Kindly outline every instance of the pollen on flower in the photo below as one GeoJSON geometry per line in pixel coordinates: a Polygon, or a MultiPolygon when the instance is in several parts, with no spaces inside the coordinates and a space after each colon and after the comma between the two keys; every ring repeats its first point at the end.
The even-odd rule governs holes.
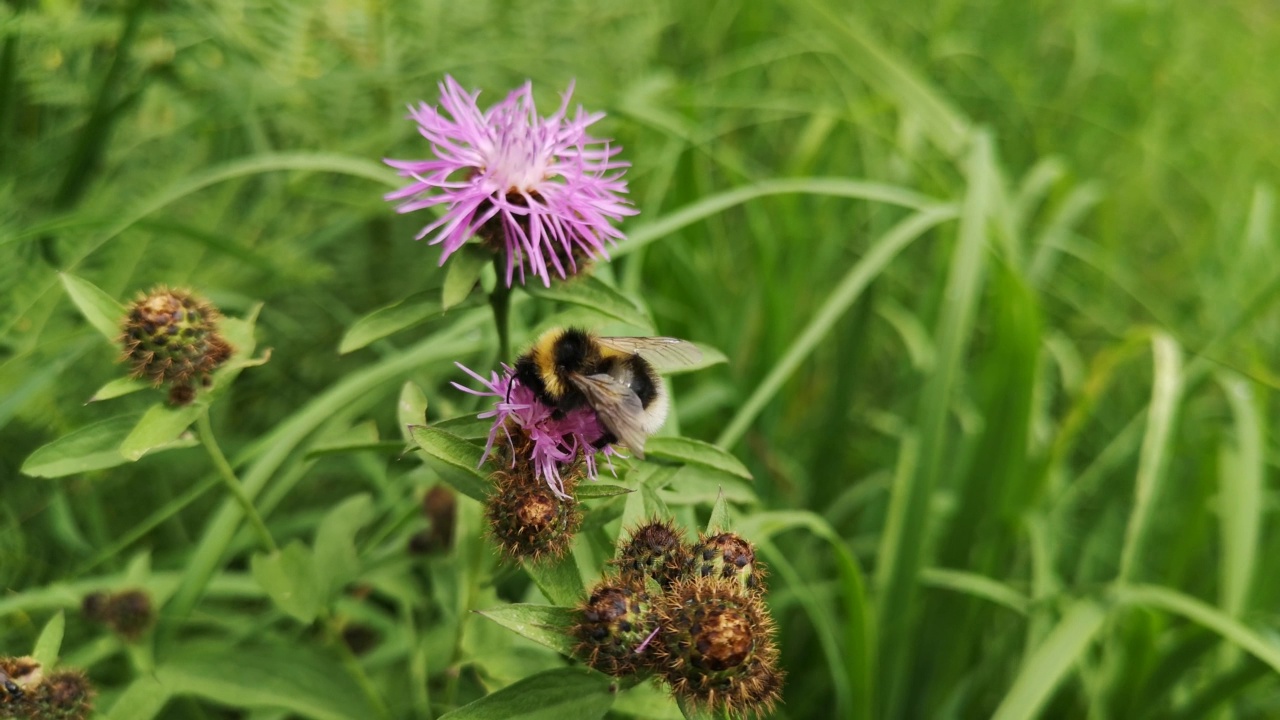
{"type": "Polygon", "coordinates": [[[606,248],[624,237],[614,223],[637,212],[624,198],[628,187],[622,177],[629,164],[615,159],[621,148],[587,134],[587,128],[602,118],[604,113],[587,113],[579,106],[571,117],[568,108],[574,87],[570,84],[557,111],[546,118],[538,115],[529,81],[484,112],[477,106],[479,91],[469,92],[448,75],[441,84],[438,108],[422,102],[409,109],[409,118],[418,124],[419,133],[430,143],[433,158],[424,160],[384,160],[412,183],[385,196],[402,213],[444,205],[443,215],[422,229],[417,238],[430,237],[429,244],[442,244],[441,264],[473,236],[505,258],[507,286],[517,278],[523,285],[527,272],[549,286],[553,274],[562,279],[579,272],[583,264],[608,255],[606,248]]]}
{"type": "MultiPolygon", "coordinates": [[[[504,364],[502,374],[493,371],[488,379],[460,364],[454,364],[480,383],[484,389],[476,390],[453,382],[454,387],[472,395],[496,398],[494,409],[480,413],[479,419],[493,418],[481,464],[493,453],[501,435],[511,467],[526,461],[532,465],[535,477],[546,483],[553,493],[561,499],[570,499],[565,484],[565,473],[574,473],[579,461],[584,467],[586,477],[594,481],[599,474],[596,459],[597,446],[607,434],[593,410],[584,406],[563,413],[543,404],[534,393],[514,378],[512,369],[504,364]]],[[[612,445],[607,445],[600,451],[607,459],[616,453],[612,445]]]]}

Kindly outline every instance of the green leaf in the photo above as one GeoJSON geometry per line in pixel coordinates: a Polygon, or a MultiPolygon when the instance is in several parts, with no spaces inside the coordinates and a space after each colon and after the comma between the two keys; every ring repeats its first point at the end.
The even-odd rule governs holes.
{"type": "Polygon", "coordinates": [[[327,513],[318,526],[315,539],[314,555],[316,571],[321,595],[326,600],[357,576],[360,566],[355,541],[355,534],[373,519],[374,511],[372,500],[368,494],[360,494],[347,499],[327,513]]]}
{"type": "Polygon", "coordinates": [[[687,463],[693,463],[725,472],[748,480],[752,479],[752,475],[738,459],[726,451],[714,445],[697,440],[681,437],[652,437],[645,444],[646,457],[653,457],[687,463]]]}
{"type": "Polygon", "coordinates": [[[47,622],[40,635],[35,645],[32,655],[43,668],[50,669],[56,666],[65,630],[65,615],[64,611],[60,611],[47,622]]]}
{"type": "Polygon", "coordinates": [[[584,307],[627,324],[641,328],[648,332],[653,332],[654,328],[651,320],[645,311],[620,292],[593,276],[578,276],[568,281],[555,283],[549,288],[533,283],[525,285],[525,290],[532,296],[549,300],[564,302],[584,307]]]}
{"type": "Polygon", "coordinates": [[[136,414],[129,414],[92,423],[37,449],[23,464],[21,472],[30,476],[54,478],[117,466],[127,462],[118,449],[121,443],[129,434],[140,416],[136,414]]]}
{"type": "Polygon", "coordinates": [[[143,416],[119,447],[119,452],[126,460],[135,461],[150,452],[156,452],[179,447],[185,447],[195,444],[195,440],[185,441],[180,437],[207,407],[199,402],[179,407],[173,407],[163,404],[153,405],[143,416]]]}
{"type": "Polygon", "coordinates": [[[424,392],[419,385],[411,381],[406,381],[402,387],[397,406],[397,418],[403,438],[407,442],[413,442],[409,428],[414,425],[420,425],[426,421],[426,415],[428,408],[428,400],[424,392]]]}
{"type": "Polygon", "coordinates": [[[732,530],[728,505],[724,496],[723,491],[721,491],[713,507],[706,529],[706,535],[712,535],[727,532],[732,530]]]}
{"type": "Polygon", "coordinates": [[[574,495],[576,499],[582,499],[605,498],[635,492],[635,489],[617,485],[596,483],[592,482],[579,485],[574,491],[574,495]]]}
{"type": "Polygon", "coordinates": [[[487,439],[493,424],[493,418],[477,418],[474,413],[434,422],[431,426],[448,432],[462,439],[470,440],[487,439]]]}
{"type": "Polygon", "coordinates": [[[171,697],[169,689],[153,676],[148,674],[140,676],[130,684],[126,690],[120,695],[107,714],[107,720],[150,720],[160,713],[171,697]]]}
{"type": "Polygon", "coordinates": [[[211,643],[181,649],[178,655],[155,670],[155,677],[171,694],[197,696],[221,705],[239,708],[273,710],[316,720],[335,720],[370,719],[387,716],[370,707],[365,694],[337,660],[310,650],[303,644],[268,646],[231,647],[211,643]]]}
{"type": "Polygon", "coordinates": [[[1106,618],[1106,614],[1098,604],[1092,601],[1079,601],[1073,604],[1059,623],[1024,663],[1016,679],[993,716],[993,720],[1030,720],[1036,718],[1061,681],[1084,654],[1106,618]]]}
{"type": "Polygon", "coordinates": [[[149,383],[142,380],[130,377],[122,377],[108,382],[92,395],[86,404],[102,401],[119,397],[152,387],[149,383]]]}
{"type": "Polygon", "coordinates": [[[708,709],[698,706],[687,700],[682,696],[676,696],[676,702],[678,707],[686,720],[722,720],[727,714],[718,715],[713,713],[708,709]]]}
{"type": "Polygon", "coordinates": [[[475,612],[529,639],[539,643],[564,655],[572,657],[577,640],[572,636],[572,628],[576,621],[574,609],[553,605],[513,604],[475,612]]]}
{"type": "Polygon", "coordinates": [[[342,431],[315,444],[306,456],[310,457],[344,453],[374,449],[403,449],[402,444],[397,442],[387,443],[380,442],[376,421],[370,419],[342,431]]]}
{"type": "Polygon", "coordinates": [[[255,554],[251,560],[252,576],[280,609],[303,623],[310,623],[317,617],[321,606],[320,583],[313,556],[304,544],[295,540],[282,550],[269,554],[255,554]]]}
{"type": "Polygon", "coordinates": [[[615,691],[613,680],[606,675],[583,668],[572,667],[554,669],[534,675],[458,709],[441,716],[439,720],[585,720],[601,719],[612,705],[615,691]]]}
{"type": "Polygon", "coordinates": [[[478,244],[466,244],[450,256],[441,295],[441,310],[446,311],[457,305],[468,297],[479,280],[483,269],[491,263],[494,257],[493,253],[478,244]]]}
{"type": "Polygon", "coordinates": [[[481,502],[486,500],[489,485],[487,476],[479,469],[484,448],[434,426],[411,426],[409,430],[413,442],[430,458],[436,461],[433,466],[440,470],[442,476],[458,491],[481,502]]]}
{"type": "Polygon", "coordinates": [[[60,279],[70,298],[88,322],[111,343],[115,344],[121,336],[121,327],[126,315],[126,309],[114,298],[90,282],[66,273],[59,273],[60,279]]]}
{"type": "Polygon", "coordinates": [[[423,322],[440,315],[442,307],[434,292],[420,292],[396,303],[379,309],[355,321],[343,336],[339,346],[339,353],[344,354],[357,350],[385,337],[423,322]]]}
{"type": "Polygon", "coordinates": [[[523,565],[530,576],[541,591],[550,601],[559,605],[574,605],[585,596],[585,589],[580,571],[572,553],[566,553],[558,558],[544,558],[537,561],[525,561],[523,565]]]}

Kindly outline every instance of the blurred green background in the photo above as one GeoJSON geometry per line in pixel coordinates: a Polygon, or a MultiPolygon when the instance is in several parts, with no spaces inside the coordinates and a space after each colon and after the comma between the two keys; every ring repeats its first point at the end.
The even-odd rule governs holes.
{"type": "MultiPolygon", "coordinates": [[[[545,112],[574,78],[576,102],[609,113],[595,131],[622,144],[637,215],[623,229],[653,240],[600,270],[652,309],[659,332],[718,346],[731,362],[675,380],[679,431],[729,448],[753,470],[759,510],[813,510],[835,529],[865,571],[870,605],[853,604],[836,578],[831,546],[798,531],[778,536],[793,571],[777,575],[772,600],[789,677],[781,717],[833,717],[869,708],[876,717],[1209,717],[1264,718],[1280,716],[1280,572],[1270,421],[1280,326],[1274,182],[1280,160],[1280,9],[1260,0],[1178,4],[1137,0],[933,2],[593,2],[12,0],[0,5],[0,581],[10,600],[51,584],[120,571],[133,552],[150,547],[154,568],[181,569],[219,497],[209,492],[153,528],[144,519],[193,487],[194,448],[60,481],[25,477],[18,470],[34,448],[122,409],[83,402],[121,368],[66,298],[56,272],[74,272],[122,299],[156,283],[195,287],[235,316],[264,301],[257,334],[274,359],[240,377],[217,419],[224,448],[239,452],[331,386],[435,331],[429,323],[353,354],[336,353],[344,331],[363,314],[442,283],[438,249],[412,240],[425,217],[398,217],[380,196],[396,184],[378,159],[425,156],[404,106],[434,97],[445,72],[492,103],[528,77],[545,112]],[[836,646],[814,624],[819,613],[842,628],[836,646]]],[[[318,461],[270,516],[280,533],[309,531],[328,504],[400,469],[383,454],[318,461]]],[[[354,406],[393,435],[395,391],[406,377],[426,387],[436,418],[473,407],[446,385],[461,376],[447,361],[393,376],[354,406]]],[[[25,653],[49,613],[0,613],[1,654],[25,653]]],[[[195,703],[170,709],[174,717],[223,716],[195,703]]],[[[104,660],[104,691],[127,672],[104,660]]],[[[457,358],[482,369],[493,353],[457,358]]]]}

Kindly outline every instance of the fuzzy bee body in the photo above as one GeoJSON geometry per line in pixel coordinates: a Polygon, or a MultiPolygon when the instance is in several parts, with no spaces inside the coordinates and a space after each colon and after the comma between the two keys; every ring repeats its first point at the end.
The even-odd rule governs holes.
{"type": "Polygon", "coordinates": [[[622,442],[638,457],[643,458],[644,440],[657,431],[665,420],[669,407],[668,397],[658,370],[689,366],[701,359],[701,352],[691,343],[673,338],[653,337],[601,337],[580,328],[556,329],[545,332],[515,364],[514,378],[534,393],[543,404],[564,413],[585,405],[592,407],[607,433],[596,445],[622,442]]]}

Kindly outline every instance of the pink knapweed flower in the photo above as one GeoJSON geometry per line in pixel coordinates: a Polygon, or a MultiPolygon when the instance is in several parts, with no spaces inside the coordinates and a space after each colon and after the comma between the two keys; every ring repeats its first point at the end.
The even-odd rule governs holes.
{"type": "MultiPolygon", "coordinates": [[[[516,447],[512,437],[513,425],[530,440],[532,450],[528,459],[534,466],[536,475],[560,498],[571,499],[565,492],[560,467],[574,464],[581,454],[589,479],[597,480],[598,468],[595,460],[596,444],[606,433],[593,410],[586,405],[560,414],[540,401],[533,392],[514,379],[512,369],[504,364],[502,374],[495,372],[487,379],[459,363],[454,364],[483,385],[484,389],[476,390],[457,383],[452,383],[457,389],[476,396],[497,398],[494,409],[477,414],[479,418],[494,418],[481,464],[488,458],[492,451],[499,432],[503,432],[510,446],[513,467],[516,461],[516,447]]],[[[612,445],[606,445],[602,451],[606,459],[617,453],[612,445]]]]}
{"type": "Polygon", "coordinates": [[[474,235],[506,257],[506,285],[511,286],[517,267],[522,285],[527,271],[549,286],[552,272],[561,278],[577,272],[580,260],[608,257],[606,246],[624,237],[612,223],[637,212],[623,197],[628,188],[622,177],[629,164],[614,159],[620,148],[588,135],[587,128],[603,117],[605,113],[587,113],[579,106],[571,119],[567,114],[573,84],[565,91],[560,108],[545,119],[537,114],[529,81],[483,113],[476,103],[480,91],[468,93],[449,75],[440,85],[440,108],[421,102],[408,116],[418,124],[420,134],[430,142],[434,158],[425,160],[384,160],[413,183],[384,197],[404,213],[443,204],[443,216],[422,229],[416,239],[431,236],[429,244],[443,244],[441,263],[474,235]]]}

